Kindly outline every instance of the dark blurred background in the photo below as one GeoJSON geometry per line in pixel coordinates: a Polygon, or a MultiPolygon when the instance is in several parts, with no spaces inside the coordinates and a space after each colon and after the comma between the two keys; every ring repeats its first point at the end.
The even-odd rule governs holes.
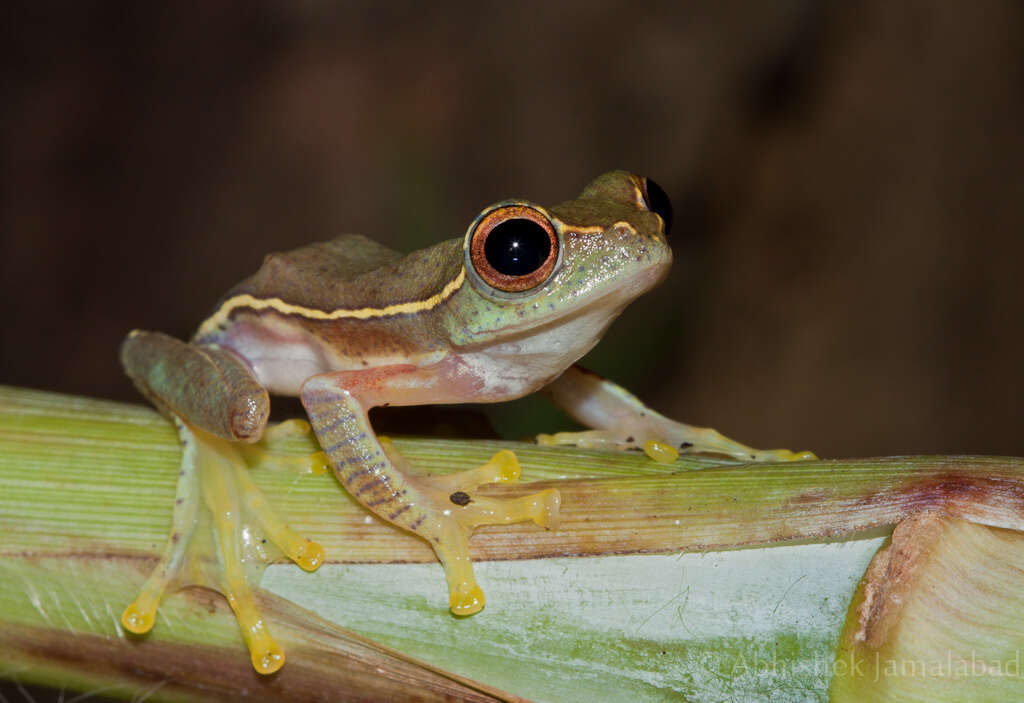
{"type": "MultiPolygon", "coordinates": [[[[1024,6],[1015,0],[962,3],[790,0],[767,2],[561,2],[424,4],[408,2],[196,2],[6,3],[0,11],[2,66],[0,146],[0,382],[124,400],[138,399],[116,362],[119,341],[130,328],[143,327],[187,337],[223,291],[258,267],[265,253],[357,231],[404,251],[459,235],[484,204],[516,195],[551,204],[572,197],[592,177],[613,167],[653,176],[673,198],[678,219],[672,237],[677,262],[664,285],[630,307],[586,363],[630,387],[659,410],[757,445],[815,449],[823,457],[926,452],[1022,454],[1024,266],[1024,6]]],[[[497,420],[508,435],[554,429],[528,405],[497,420]]]]}

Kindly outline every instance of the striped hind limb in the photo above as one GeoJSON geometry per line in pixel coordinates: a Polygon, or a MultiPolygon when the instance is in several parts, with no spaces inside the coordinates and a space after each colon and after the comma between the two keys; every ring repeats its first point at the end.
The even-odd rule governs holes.
{"type": "Polygon", "coordinates": [[[506,450],[495,455],[489,462],[475,469],[451,475],[436,477],[416,475],[406,470],[407,463],[388,441],[377,438],[367,418],[368,408],[383,404],[417,404],[436,398],[437,384],[443,383],[443,375],[409,365],[359,372],[342,371],[315,376],[304,384],[301,396],[312,426],[342,485],[365,507],[387,521],[427,540],[444,567],[449,588],[449,608],[458,615],[477,613],[484,605],[484,594],[475,580],[467,542],[476,526],[531,521],[542,527],[556,527],[560,500],[557,490],[549,489],[518,498],[505,499],[480,496],[476,490],[482,484],[518,480],[520,469],[514,454],[506,450]]]}

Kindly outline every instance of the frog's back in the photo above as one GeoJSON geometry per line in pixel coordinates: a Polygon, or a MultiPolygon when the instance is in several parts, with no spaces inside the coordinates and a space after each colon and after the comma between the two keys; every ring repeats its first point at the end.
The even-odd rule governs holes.
{"type": "Polygon", "coordinates": [[[222,303],[240,295],[248,295],[258,299],[278,299],[288,304],[323,311],[346,309],[383,308],[398,303],[422,300],[439,290],[461,270],[462,258],[456,251],[462,248],[460,240],[450,240],[428,248],[404,255],[360,235],[344,235],[328,241],[315,243],[287,252],[269,254],[256,273],[229,291],[223,298],[222,303]]]}
{"type": "Polygon", "coordinates": [[[332,312],[337,316],[349,317],[344,311],[367,311],[362,317],[373,317],[372,311],[424,300],[443,290],[462,271],[461,240],[451,240],[405,255],[390,249],[360,235],[344,235],[328,241],[315,243],[287,252],[268,254],[257,272],[228,291],[218,302],[210,317],[200,326],[199,337],[217,328],[223,328],[235,314],[255,309],[277,308],[281,313],[311,311],[310,318],[317,319],[320,313],[332,312]]]}
{"type": "Polygon", "coordinates": [[[295,395],[309,376],[335,370],[365,369],[431,358],[444,349],[446,342],[438,336],[438,316],[444,316],[445,303],[464,281],[461,240],[450,240],[405,256],[360,236],[348,235],[267,257],[258,271],[226,294],[212,314],[198,329],[192,341],[227,346],[247,361],[259,382],[273,393],[295,395]]]}

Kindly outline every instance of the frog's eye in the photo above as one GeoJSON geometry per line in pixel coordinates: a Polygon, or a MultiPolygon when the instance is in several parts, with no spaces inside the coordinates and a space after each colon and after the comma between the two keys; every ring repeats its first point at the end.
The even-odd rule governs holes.
{"type": "Polygon", "coordinates": [[[480,219],[470,236],[470,258],[474,269],[484,282],[496,289],[507,292],[516,292],[528,290],[542,284],[552,272],[558,257],[558,238],[548,217],[539,210],[523,205],[508,205],[496,208],[480,219]]]}
{"type": "Polygon", "coordinates": [[[648,210],[657,214],[661,217],[664,224],[664,233],[668,235],[673,219],[673,212],[671,203],[669,198],[665,191],[654,181],[648,178],[642,178],[642,186],[644,202],[648,210]]]}

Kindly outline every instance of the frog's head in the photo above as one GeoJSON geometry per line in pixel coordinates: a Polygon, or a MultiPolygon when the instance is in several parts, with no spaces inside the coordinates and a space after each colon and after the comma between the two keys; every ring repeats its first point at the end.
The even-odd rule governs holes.
{"type": "Polygon", "coordinates": [[[671,220],[671,205],[663,190],[650,179],[623,171],[610,171],[591,182],[577,198],[547,209],[525,200],[508,200],[486,208],[469,227],[463,245],[466,283],[452,301],[459,331],[451,330],[453,341],[462,346],[491,345],[507,342],[534,350],[543,345],[553,346],[552,353],[564,350],[562,368],[573,362],[593,345],[626,304],[658,283],[666,274],[672,259],[666,236],[671,220]]]}

